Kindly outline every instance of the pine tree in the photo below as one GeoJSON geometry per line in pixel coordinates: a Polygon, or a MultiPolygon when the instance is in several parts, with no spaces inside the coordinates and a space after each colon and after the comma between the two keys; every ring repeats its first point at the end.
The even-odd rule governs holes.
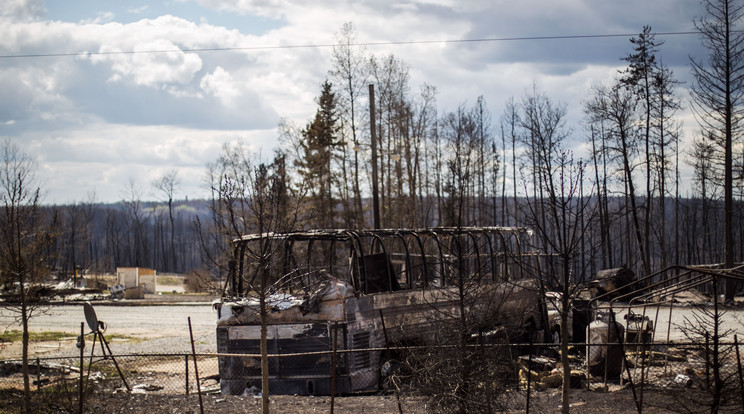
{"type": "Polygon", "coordinates": [[[322,91],[318,101],[318,109],[314,119],[301,133],[300,145],[302,158],[295,161],[304,184],[308,189],[310,193],[309,199],[311,207],[308,215],[310,218],[309,223],[312,227],[325,228],[332,228],[334,213],[333,188],[334,179],[332,166],[334,150],[342,144],[337,135],[339,130],[337,125],[336,98],[333,92],[331,83],[325,81],[322,86],[322,91]]]}

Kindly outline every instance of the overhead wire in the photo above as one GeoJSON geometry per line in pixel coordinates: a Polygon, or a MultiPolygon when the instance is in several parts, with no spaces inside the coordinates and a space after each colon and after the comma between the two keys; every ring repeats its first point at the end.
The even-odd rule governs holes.
{"type": "MultiPolygon", "coordinates": [[[[89,51],[75,52],[39,53],[8,55],[0,55],[0,59],[62,57],[78,57],[95,56],[176,53],[224,52],[237,51],[251,51],[285,49],[317,49],[334,47],[338,44],[309,44],[303,45],[297,44],[295,45],[267,45],[236,47],[229,47],[170,49],[120,51],[103,51],[93,52],[89,51]]],[[[572,40],[583,39],[626,38],[638,35],[636,33],[624,33],[620,34],[559,35],[543,36],[506,37],[463,39],[392,41],[350,43],[349,46],[361,46],[366,47],[408,45],[444,44],[478,43],[524,41],[572,40]]],[[[658,32],[652,34],[662,37],[666,36],[697,35],[699,31],[681,31],[679,32],[658,32]]]]}

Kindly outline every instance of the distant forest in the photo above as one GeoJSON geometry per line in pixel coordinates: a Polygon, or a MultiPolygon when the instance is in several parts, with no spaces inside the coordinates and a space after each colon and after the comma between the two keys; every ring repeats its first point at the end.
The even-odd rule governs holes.
{"type": "MultiPolygon", "coordinates": [[[[72,277],[76,268],[82,274],[99,274],[115,272],[116,267],[140,266],[152,268],[161,273],[187,273],[200,270],[219,272],[205,249],[210,238],[196,224],[197,218],[203,223],[213,222],[212,200],[178,200],[173,202],[174,226],[171,230],[167,203],[153,202],[101,204],[97,203],[43,207],[47,214],[57,214],[59,221],[58,233],[52,246],[52,267],[60,278],[72,277]]],[[[670,227],[668,249],[663,255],[658,243],[653,243],[652,256],[653,269],[660,270],[662,265],[684,264],[719,263],[723,260],[721,213],[723,206],[721,201],[709,201],[699,198],[683,198],[678,200],[667,199],[666,221],[677,224],[677,229],[670,227]]],[[[599,270],[624,265],[635,267],[639,259],[635,257],[634,238],[629,233],[631,226],[623,213],[627,203],[623,197],[612,197],[607,202],[610,210],[614,212],[608,233],[612,235],[606,244],[601,241],[601,228],[596,225],[599,217],[595,216],[585,224],[581,238],[583,261],[577,268],[576,281],[586,281],[599,270]]],[[[518,197],[516,210],[512,199],[507,199],[503,206],[497,197],[495,206],[492,199],[485,201],[484,206],[492,218],[494,213],[499,218],[482,225],[514,225],[513,211],[519,211],[529,200],[518,197]]],[[[737,246],[744,249],[744,216],[737,214],[737,246]]],[[[365,198],[363,203],[368,223],[372,223],[371,199],[365,198]]],[[[738,203],[736,211],[744,214],[744,206],[738,203]]],[[[533,247],[539,247],[539,240],[535,238],[533,247]]],[[[589,202],[596,203],[596,198],[587,197],[589,202]]],[[[438,200],[432,199],[429,203],[436,206],[438,200]]],[[[428,225],[433,226],[440,224],[433,220],[428,225]]],[[[737,253],[744,258],[744,250],[737,253]]]]}
{"type": "Polygon", "coordinates": [[[210,217],[209,202],[204,200],[186,201],[174,201],[173,211],[174,222],[172,228],[169,219],[169,212],[167,204],[152,202],[123,202],[111,204],[83,203],[72,205],[42,207],[48,215],[56,214],[58,218],[57,234],[51,247],[55,253],[51,255],[52,267],[60,278],[73,277],[76,268],[79,274],[98,274],[115,272],[117,267],[146,267],[155,269],[159,272],[187,273],[202,268],[204,263],[201,239],[195,223],[197,217],[210,217]]]}

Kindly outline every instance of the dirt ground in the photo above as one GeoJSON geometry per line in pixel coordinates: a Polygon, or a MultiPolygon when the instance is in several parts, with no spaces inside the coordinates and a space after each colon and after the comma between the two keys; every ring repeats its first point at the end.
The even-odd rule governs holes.
{"type": "MultiPolygon", "coordinates": [[[[145,353],[166,350],[170,352],[190,352],[190,346],[187,318],[191,319],[198,353],[210,353],[216,349],[214,324],[215,314],[209,303],[198,297],[199,303],[176,303],[163,306],[124,306],[118,303],[95,305],[100,320],[105,320],[109,327],[106,334],[112,337],[111,346],[116,354],[145,353]],[[129,339],[117,339],[114,335],[126,335],[129,339]]],[[[155,393],[96,392],[87,399],[85,413],[200,413],[199,397],[193,393],[189,396],[155,393]]],[[[83,319],[81,304],[57,307],[33,320],[35,330],[55,330],[72,333],[70,337],[51,343],[33,344],[32,356],[76,355],[75,336],[83,319]]],[[[334,398],[333,412],[361,414],[404,413],[425,413],[432,412],[425,399],[408,395],[402,399],[400,411],[395,395],[367,395],[334,398]]],[[[579,389],[572,390],[571,413],[638,413],[631,389],[623,389],[612,392],[598,392],[579,389]]],[[[229,396],[210,394],[203,396],[204,413],[261,413],[261,399],[251,396],[229,396]]],[[[271,413],[327,413],[331,411],[331,397],[272,396],[271,413]]],[[[687,407],[677,401],[668,389],[647,390],[643,412],[657,413],[678,412],[710,412],[710,408],[703,404],[687,407]]],[[[77,395],[41,393],[36,412],[42,413],[78,413],[77,395]]],[[[529,409],[530,413],[553,413],[560,410],[560,392],[556,389],[531,393],[529,409]]],[[[183,363],[179,361],[152,362],[145,373],[148,378],[132,382],[150,384],[152,378],[170,379],[181,388],[182,380],[171,376],[180,370],[183,363]]],[[[0,414],[20,412],[20,393],[16,390],[0,390],[0,414]]],[[[527,401],[524,393],[511,395],[503,412],[522,413],[526,411],[527,401]]],[[[738,308],[727,314],[727,328],[739,333],[744,319],[744,309],[738,308]]],[[[679,324],[690,314],[691,308],[676,308],[672,324],[679,324]]],[[[3,349],[0,343],[0,360],[18,356],[18,350],[9,345],[3,349]]],[[[669,312],[663,311],[654,316],[658,327],[664,331],[669,312]]],[[[215,374],[216,364],[204,362],[199,368],[203,376],[215,374]]],[[[0,328],[8,328],[14,321],[0,310],[0,328]]],[[[170,295],[165,299],[175,301],[181,295],[170,295]]],[[[734,412],[744,412],[739,406],[734,412]]],[[[676,390],[686,395],[687,390],[676,390]]]]}
{"type": "MultiPolygon", "coordinates": [[[[85,400],[85,413],[162,413],[195,414],[200,413],[199,395],[192,394],[188,396],[158,395],[115,393],[96,393],[85,400]]],[[[393,395],[368,395],[360,396],[337,397],[333,401],[333,412],[355,414],[388,414],[392,413],[421,414],[428,413],[426,399],[411,396],[401,397],[399,410],[397,398],[393,395]]],[[[625,389],[614,392],[595,392],[583,390],[572,390],[571,412],[577,413],[600,414],[612,413],[623,414],[638,413],[630,390],[625,389]]],[[[232,414],[237,413],[261,413],[261,398],[252,396],[202,395],[204,413],[232,414]]],[[[270,408],[272,413],[331,413],[331,397],[272,396],[270,408]]],[[[530,413],[554,413],[560,409],[560,395],[558,390],[532,393],[530,403],[530,413]]],[[[73,413],[78,411],[78,399],[73,396],[66,400],[62,399],[55,404],[51,404],[47,401],[36,407],[38,413],[73,413]]],[[[20,406],[20,392],[16,391],[11,395],[4,395],[0,402],[0,413],[17,413],[20,406]]],[[[523,394],[508,398],[509,408],[500,412],[511,413],[522,413],[526,411],[526,401],[523,394]]],[[[647,405],[644,412],[662,413],[675,412],[647,405]]]]}
{"type": "MultiPolygon", "coordinates": [[[[97,397],[88,403],[86,412],[127,413],[137,412],[158,413],[200,413],[199,400],[198,395],[182,396],[154,396],[117,394],[97,397]]],[[[393,413],[414,414],[423,414],[429,412],[425,399],[418,397],[402,397],[398,409],[398,399],[393,395],[373,395],[334,398],[333,412],[355,414],[389,414],[393,413]]],[[[570,411],[574,413],[597,414],[630,414],[638,412],[631,389],[624,389],[613,392],[597,392],[580,389],[572,390],[570,411]]],[[[202,398],[205,413],[231,414],[236,413],[261,413],[261,399],[256,397],[207,395],[202,398]]],[[[271,413],[331,413],[331,398],[326,397],[273,396],[271,400],[271,413]]],[[[710,408],[704,405],[686,406],[675,399],[674,395],[662,390],[649,390],[644,397],[643,413],[705,413],[710,412],[710,408]]],[[[560,411],[560,390],[550,390],[533,393],[530,399],[530,413],[554,413],[560,411]]],[[[507,397],[507,408],[492,411],[514,414],[527,412],[525,394],[507,397]]],[[[742,406],[721,408],[720,413],[741,413],[742,406]]]]}

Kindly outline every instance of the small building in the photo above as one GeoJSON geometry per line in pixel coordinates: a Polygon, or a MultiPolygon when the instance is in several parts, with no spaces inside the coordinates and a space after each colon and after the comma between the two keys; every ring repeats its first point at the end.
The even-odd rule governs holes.
{"type": "Polygon", "coordinates": [[[124,297],[128,299],[143,298],[145,293],[156,293],[156,271],[152,269],[136,267],[122,267],[117,269],[117,285],[123,285],[126,289],[124,297]]]}

